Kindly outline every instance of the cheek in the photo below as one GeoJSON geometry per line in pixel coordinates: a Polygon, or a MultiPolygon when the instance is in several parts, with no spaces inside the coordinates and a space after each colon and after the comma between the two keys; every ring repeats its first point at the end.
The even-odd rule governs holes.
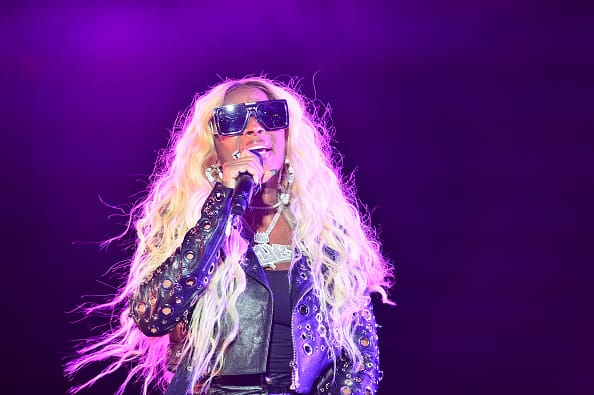
{"type": "Polygon", "coordinates": [[[279,155],[280,155],[284,158],[285,155],[286,157],[286,142],[283,140],[281,143],[281,149],[279,151],[279,155]]]}
{"type": "Polygon", "coordinates": [[[220,162],[223,163],[231,160],[233,152],[236,150],[237,144],[237,137],[225,137],[223,138],[215,138],[214,144],[217,155],[220,162]]]}
{"type": "Polygon", "coordinates": [[[285,132],[283,130],[282,134],[276,136],[275,139],[275,146],[277,147],[276,151],[277,155],[283,156],[284,157],[286,155],[287,141],[288,138],[285,132]]]}

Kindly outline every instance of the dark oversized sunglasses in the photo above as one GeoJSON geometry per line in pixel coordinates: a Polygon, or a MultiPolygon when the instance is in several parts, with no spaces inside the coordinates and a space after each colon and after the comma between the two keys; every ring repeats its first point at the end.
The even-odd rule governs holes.
{"type": "Polygon", "coordinates": [[[245,128],[251,115],[254,115],[263,128],[269,131],[283,129],[289,127],[289,118],[287,102],[284,100],[271,100],[252,103],[233,104],[215,108],[213,116],[214,128],[213,132],[223,136],[231,136],[241,134],[245,128]]]}

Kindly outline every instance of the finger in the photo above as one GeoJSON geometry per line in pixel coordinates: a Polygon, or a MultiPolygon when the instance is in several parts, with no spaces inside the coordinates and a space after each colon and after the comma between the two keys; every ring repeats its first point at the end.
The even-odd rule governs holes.
{"type": "Polygon", "coordinates": [[[265,171],[263,165],[262,159],[260,155],[252,151],[248,150],[243,150],[240,154],[240,158],[237,160],[248,159],[250,160],[248,166],[256,171],[256,173],[249,172],[254,176],[258,175],[259,181],[263,178],[265,171]]]}
{"type": "Polygon", "coordinates": [[[233,188],[235,185],[235,180],[241,173],[250,173],[256,183],[260,183],[264,174],[264,170],[258,159],[255,155],[248,153],[243,157],[223,163],[222,168],[223,175],[222,180],[225,186],[233,188]]]}

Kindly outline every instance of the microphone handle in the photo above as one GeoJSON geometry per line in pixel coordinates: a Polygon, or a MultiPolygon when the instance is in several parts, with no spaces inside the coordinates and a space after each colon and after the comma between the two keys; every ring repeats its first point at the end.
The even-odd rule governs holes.
{"type": "MultiPolygon", "coordinates": [[[[236,184],[232,201],[231,209],[231,213],[235,215],[243,216],[250,202],[256,186],[254,182],[252,174],[246,172],[239,175],[236,180],[236,184]]],[[[258,151],[249,151],[257,156],[261,164],[263,165],[263,159],[258,151]]]]}
{"type": "Polygon", "coordinates": [[[243,216],[251,200],[255,185],[252,175],[248,173],[241,173],[237,178],[231,205],[231,213],[235,215],[243,216]]]}

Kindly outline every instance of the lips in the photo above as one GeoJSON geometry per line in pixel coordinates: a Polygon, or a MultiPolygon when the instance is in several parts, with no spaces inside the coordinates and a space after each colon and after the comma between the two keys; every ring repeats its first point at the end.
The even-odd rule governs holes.
{"type": "Polygon", "coordinates": [[[268,155],[268,154],[272,149],[270,146],[266,145],[259,144],[255,144],[247,147],[248,150],[253,152],[257,152],[259,155],[263,157],[268,155]]]}

